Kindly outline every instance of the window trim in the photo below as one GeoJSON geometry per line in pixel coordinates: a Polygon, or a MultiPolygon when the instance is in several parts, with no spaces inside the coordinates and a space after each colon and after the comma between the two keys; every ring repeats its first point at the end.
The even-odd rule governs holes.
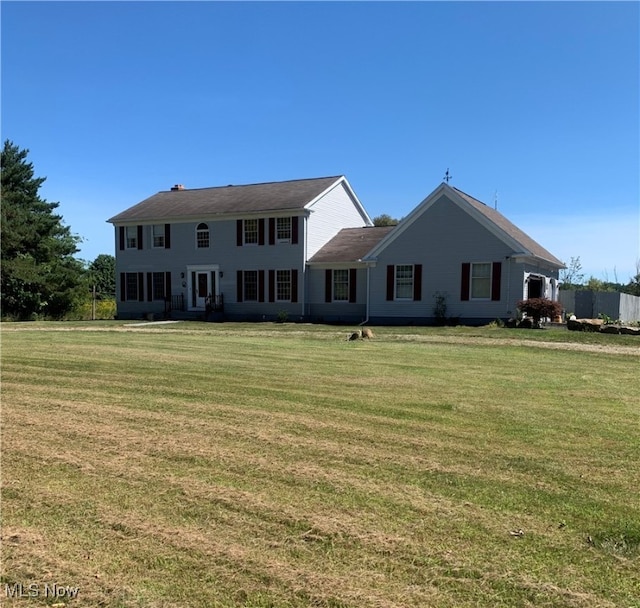
{"type": "Polygon", "coordinates": [[[275,269],[275,302],[292,302],[292,288],[293,284],[292,275],[292,269],[275,269]],[[281,286],[288,286],[288,297],[284,298],[280,297],[281,286]],[[281,273],[287,273],[289,279],[285,280],[281,280],[280,277],[281,273]]]}
{"type": "Polygon", "coordinates": [[[196,241],[196,249],[208,249],[210,246],[210,229],[207,223],[201,221],[196,227],[195,233],[196,241]],[[202,243],[205,243],[205,233],[206,235],[206,245],[204,244],[200,244],[202,239],[202,243]]]}
{"type": "Polygon", "coordinates": [[[153,224],[151,228],[151,245],[153,249],[162,249],[166,248],[166,224],[153,224]],[[156,239],[158,239],[161,244],[157,244],[156,239]],[[156,234],[156,229],[158,229],[160,233],[156,234]]]}
{"type": "Polygon", "coordinates": [[[279,217],[275,218],[275,242],[279,244],[290,244],[292,241],[293,227],[292,216],[288,216],[286,217],[279,217]],[[283,228],[278,225],[285,222],[288,224],[283,228]],[[286,234],[287,232],[289,236],[280,236],[281,231],[286,234]]]}
{"type": "Polygon", "coordinates": [[[138,235],[139,231],[137,226],[133,225],[124,226],[125,230],[124,236],[125,238],[125,249],[128,250],[138,249],[138,235]],[[130,236],[130,232],[132,232],[134,236],[130,236]]]}
{"type": "Polygon", "coordinates": [[[415,272],[415,264],[396,264],[394,267],[394,300],[399,301],[414,301],[415,272]],[[398,272],[399,268],[411,268],[411,276],[402,286],[406,288],[410,292],[410,296],[399,296],[398,293],[399,281],[398,272]]]}
{"type": "Polygon", "coordinates": [[[471,262],[469,272],[469,300],[474,301],[490,301],[492,298],[493,272],[493,264],[490,262],[471,262]],[[479,280],[486,281],[486,288],[483,290],[486,291],[487,295],[477,296],[474,295],[474,286],[479,280]],[[488,268],[488,276],[474,276],[474,267],[484,266],[488,268]]]}
{"type": "Polygon", "coordinates": [[[351,293],[351,283],[350,285],[351,274],[350,269],[343,268],[345,269],[338,268],[332,270],[331,297],[331,302],[343,303],[347,303],[351,301],[350,295],[351,293]],[[337,298],[337,286],[341,286],[344,291],[344,297],[337,298]],[[344,273],[345,278],[338,282],[338,273],[344,273]]]}
{"type": "Polygon", "coordinates": [[[242,301],[251,302],[259,302],[259,270],[246,270],[242,272],[242,295],[243,293],[242,301]],[[247,288],[248,284],[253,289],[255,286],[255,297],[251,297],[254,295],[247,288]],[[255,283],[253,280],[249,281],[247,279],[255,277],[255,283]]]}
{"type": "MultiPolygon", "coordinates": [[[[242,242],[243,246],[258,246],[260,238],[259,237],[259,233],[260,223],[258,218],[249,218],[242,220],[242,242]],[[255,242],[247,240],[247,235],[249,232],[247,226],[249,222],[254,223],[255,221],[255,238],[255,242]]],[[[250,234],[254,233],[252,229],[250,234]]]]}

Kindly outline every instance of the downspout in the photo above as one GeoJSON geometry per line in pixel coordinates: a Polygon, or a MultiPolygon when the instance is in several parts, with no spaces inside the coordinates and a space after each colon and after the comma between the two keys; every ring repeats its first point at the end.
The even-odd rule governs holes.
{"type": "Polygon", "coordinates": [[[367,272],[366,276],[367,278],[366,293],[366,299],[365,320],[359,324],[361,326],[367,324],[369,321],[369,315],[370,293],[370,267],[368,264],[366,268],[367,272]]]}
{"type": "MultiPolygon", "coordinates": [[[[507,304],[509,309],[511,308],[511,302],[510,281],[512,269],[511,270],[511,265],[512,260],[511,256],[506,256],[508,264],[507,271],[507,304]]],[[[512,318],[512,311],[507,309],[507,314],[512,318]]]]}
{"type": "Polygon", "coordinates": [[[308,283],[306,275],[307,271],[308,235],[308,221],[310,213],[302,216],[304,220],[303,224],[304,234],[302,277],[303,287],[301,307],[302,316],[305,321],[308,314],[307,307],[307,295],[308,283]]]}

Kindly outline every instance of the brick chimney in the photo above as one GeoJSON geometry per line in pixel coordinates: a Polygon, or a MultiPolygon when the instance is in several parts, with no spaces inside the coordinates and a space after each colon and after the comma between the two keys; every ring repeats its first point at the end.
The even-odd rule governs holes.
{"type": "Polygon", "coordinates": [[[181,191],[185,189],[184,185],[180,184],[175,184],[171,189],[171,191],[181,191]]]}

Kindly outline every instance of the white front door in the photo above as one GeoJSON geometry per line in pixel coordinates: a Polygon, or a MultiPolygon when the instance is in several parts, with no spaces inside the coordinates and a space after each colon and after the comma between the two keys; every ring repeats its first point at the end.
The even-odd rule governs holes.
{"type": "Polygon", "coordinates": [[[207,298],[217,296],[217,290],[216,281],[218,270],[218,266],[210,266],[208,267],[192,267],[188,268],[189,282],[188,280],[189,302],[188,310],[205,310],[207,303],[207,298]]]}
{"type": "Polygon", "coordinates": [[[196,272],[195,291],[195,308],[205,308],[206,304],[206,298],[212,293],[211,288],[211,273],[198,271],[200,272],[196,272]]]}

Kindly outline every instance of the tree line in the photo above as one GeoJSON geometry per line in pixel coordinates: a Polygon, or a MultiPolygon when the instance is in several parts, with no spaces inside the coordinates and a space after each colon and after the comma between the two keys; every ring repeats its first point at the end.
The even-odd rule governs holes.
{"type": "Polygon", "coordinates": [[[2,319],[28,320],[40,318],[61,319],[84,306],[95,290],[96,297],[103,299],[115,299],[115,257],[103,253],[89,264],[74,257],[82,238],[72,233],[70,227],[64,225],[62,216],[57,211],[59,204],[46,201],[38,193],[46,178],[35,177],[33,164],[27,161],[28,150],[20,148],[7,139],[0,154],[0,204],[2,237],[0,244],[1,254],[0,303],[2,319]]]}
{"type": "Polygon", "coordinates": [[[603,291],[627,293],[631,295],[640,296],[640,260],[636,260],[636,274],[626,283],[619,282],[616,277],[614,281],[604,280],[598,279],[592,276],[586,280],[582,268],[580,257],[572,257],[566,268],[561,272],[560,281],[560,289],[565,290],[580,290],[603,291]]]}

